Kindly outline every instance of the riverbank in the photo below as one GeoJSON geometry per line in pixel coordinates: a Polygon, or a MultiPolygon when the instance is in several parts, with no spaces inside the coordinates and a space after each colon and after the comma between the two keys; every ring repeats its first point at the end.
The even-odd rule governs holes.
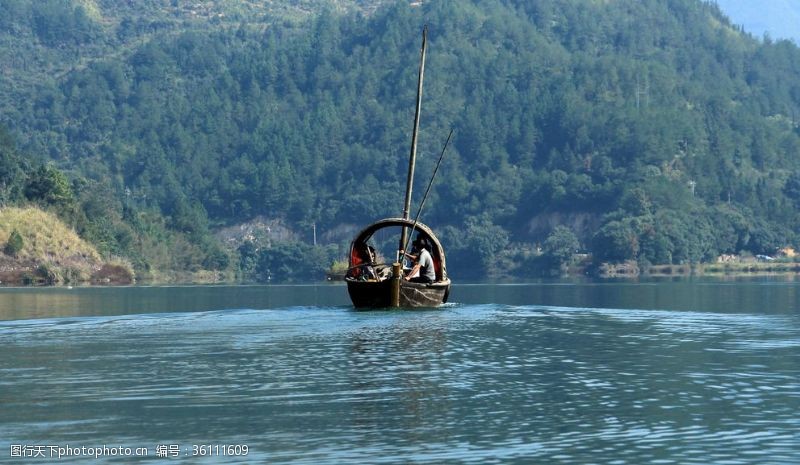
{"type": "Polygon", "coordinates": [[[108,263],[99,266],[96,270],[87,271],[81,268],[64,268],[57,265],[45,263],[32,263],[17,263],[12,266],[7,265],[0,270],[0,285],[9,286],[31,286],[73,284],[116,285],[130,285],[136,281],[133,273],[127,265],[108,263]]]}
{"type": "MultiPolygon", "coordinates": [[[[632,261],[616,264],[603,263],[599,266],[592,275],[598,278],[612,278],[644,276],[649,277],[694,276],[749,276],[783,274],[800,274],[800,262],[788,260],[767,261],[729,262],[725,263],[702,263],[674,265],[670,264],[652,265],[642,268],[637,263],[632,261]]],[[[575,275],[586,275],[586,270],[576,271],[575,275]]],[[[569,274],[573,275],[573,269],[569,274]]]]}
{"type": "Polygon", "coordinates": [[[43,285],[84,283],[101,284],[105,283],[122,284],[131,284],[136,276],[131,265],[126,259],[102,257],[95,247],[79,237],[76,232],[65,224],[54,214],[32,207],[8,207],[0,209],[0,243],[3,247],[0,253],[0,283],[7,285],[43,285]]]}

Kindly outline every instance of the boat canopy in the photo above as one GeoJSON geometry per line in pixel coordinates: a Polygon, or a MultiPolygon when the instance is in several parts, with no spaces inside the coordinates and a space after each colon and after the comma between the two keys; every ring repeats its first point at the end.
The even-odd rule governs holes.
{"type": "Polygon", "coordinates": [[[411,234],[417,233],[419,237],[427,241],[431,248],[430,252],[434,263],[437,281],[443,281],[447,279],[446,262],[444,250],[438,239],[430,228],[424,224],[407,219],[399,218],[386,218],[371,224],[362,230],[355,238],[351,244],[349,259],[349,265],[351,269],[361,265],[370,263],[372,259],[368,244],[369,239],[378,231],[382,229],[396,227],[405,227],[412,229],[411,234]]]}

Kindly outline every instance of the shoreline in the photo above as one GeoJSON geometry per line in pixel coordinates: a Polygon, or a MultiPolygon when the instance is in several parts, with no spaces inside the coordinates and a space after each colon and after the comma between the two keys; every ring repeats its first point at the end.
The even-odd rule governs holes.
{"type": "MultiPolygon", "coordinates": [[[[568,273],[560,277],[545,278],[530,276],[508,276],[501,278],[466,279],[462,284],[468,284],[484,282],[509,282],[514,283],[568,280],[593,280],[599,282],[619,280],[660,279],[683,279],[704,277],[717,279],[730,278],[789,277],[800,276],[800,263],[786,263],[742,264],[734,266],[727,264],[663,265],[654,265],[641,272],[638,268],[622,267],[605,268],[595,273],[587,273],[585,268],[574,268],[568,273]]],[[[276,282],[238,281],[234,279],[225,279],[218,275],[213,276],[202,273],[198,276],[184,276],[166,279],[153,278],[135,279],[112,279],[59,282],[12,280],[5,279],[9,273],[0,273],[0,289],[52,288],[56,289],[89,288],[142,287],[237,286],[312,286],[341,284],[345,281],[325,278],[315,281],[291,282],[276,282]]]]}
{"type": "Polygon", "coordinates": [[[677,277],[700,276],[720,277],[725,276],[759,276],[800,274],[800,262],[788,261],[775,261],[771,262],[705,263],[674,265],[651,265],[642,270],[635,262],[628,262],[620,264],[603,264],[599,266],[593,276],[601,279],[608,278],[633,277],[677,277]]]}

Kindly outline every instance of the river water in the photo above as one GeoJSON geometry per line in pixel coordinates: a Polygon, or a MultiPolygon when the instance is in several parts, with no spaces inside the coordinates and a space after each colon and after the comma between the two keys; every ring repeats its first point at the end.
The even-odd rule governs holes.
{"type": "Polygon", "coordinates": [[[798,464],[800,456],[800,283],[790,280],[762,280],[617,283],[554,283],[453,286],[452,302],[440,310],[356,312],[349,306],[344,286],[173,287],[0,289],[0,463],[96,463],[461,464],[798,464]]]}

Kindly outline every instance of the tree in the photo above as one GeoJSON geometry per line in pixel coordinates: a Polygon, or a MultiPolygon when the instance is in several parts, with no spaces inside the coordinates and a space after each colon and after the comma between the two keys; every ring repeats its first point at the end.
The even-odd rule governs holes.
{"type": "Polygon", "coordinates": [[[786,181],[783,189],[783,193],[791,200],[796,208],[800,208],[800,172],[795,172],[790,175],[786,181]]]}
{"type": "Polygon", "coordinates": [[[25,190],[25,195],[27,199],[46,205],[50,205],[63,208],[73,206],[75,199],[69,180],[61,171],[50,165],[41,165],[29,178],[25,190]]]}
{"type": "Polygon", "coordinates": [[[565,226],[560,225],[555,227],[551,233],[543,243],[542,251],[545,262],[551,270],[557,270],[565,267],[571,263],[574,255],[580,246],[577,238],[573,232],[565,226]]]}
{"type": "Polygon", "coordinates": [[[257,279],[263,281],[273,280],[278,282],[309,281],[321,280],[333,259],[336,251],[332,248],[313,246],[298,242],[288,241],[273,244],[273,245],[258,252],[255,270],[257,279]]]}
{"type": "Polygon", "coordinates": [[[4,251],[8,256],[16,257],[18,253],[22,250],[24,246],[24,242],[22,237],[18,231],[15,228],[10,234],[6,245],[4,251]]]}
{"type": "Polygon", "coordinates": [[[0,206],[7,202],[19,200],[24,183],[25,177],[24,169],[25,165],[22,159],[17,152],[13,138],[4,127],[0,124],[0,206]]]}
{"type": "Polygon", "coordinates": [[[639,235],[632,220],[626,219],[619,221],[615,220],[607,223],[601,227],[593,237],[593,255],[597,261],[601,261],[620,262],[637,258],[639,253],[639,235]]]}
{"type": "Polygon", "coordinates": [[[446,244],[448,255],[448,261],[455,276],[472,277],[482,277],[498,273],[498,256],[509,244],[509,233],[501,227],[491,222],[487,214],[480,217],[469,217],[462,228],[449,227],[441,229],[441,239],[446,244]]]}

